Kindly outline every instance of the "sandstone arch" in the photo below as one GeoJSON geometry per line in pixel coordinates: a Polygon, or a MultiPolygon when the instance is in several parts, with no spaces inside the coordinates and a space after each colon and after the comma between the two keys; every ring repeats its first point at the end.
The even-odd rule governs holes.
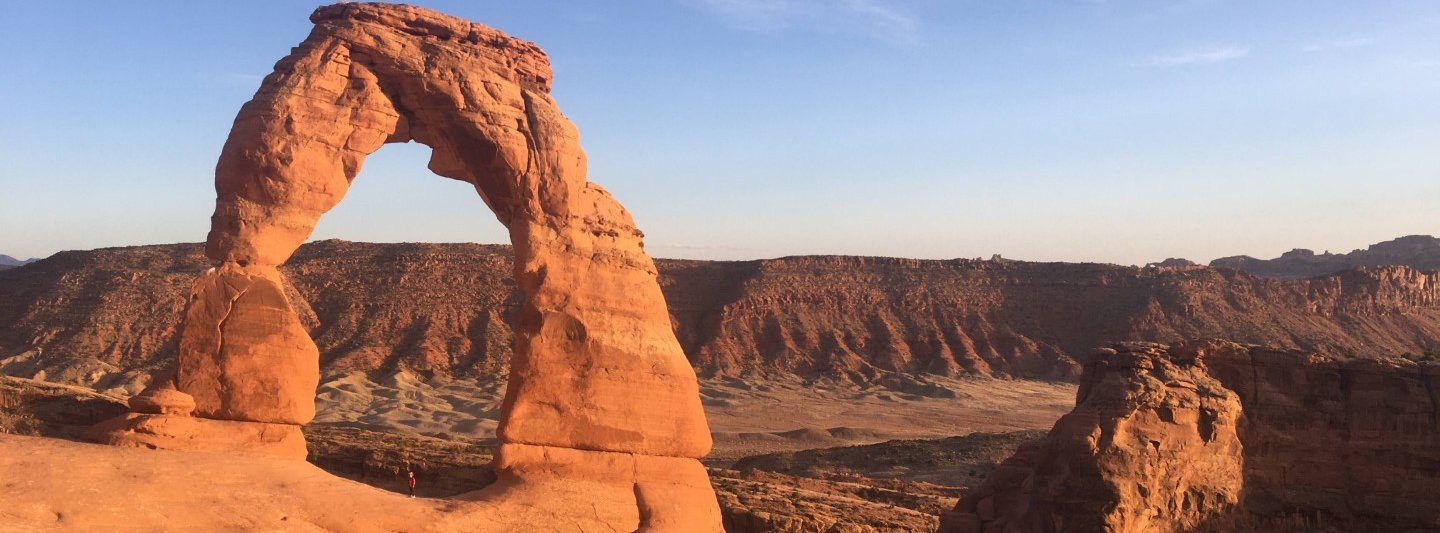
{"type": "Polygon", "coordinates": [[[429,167],[435,174],[471,183],[509,233],[515,250],[514,276],[525,295],[500,427],[496,466],[501,478],[488,499],[601,515],[597,502],[609,511],[606,524],[719,529],[718,509],[699,461],[711,444],[693,372],[673,335],[653,264],[629,213],[599,186],[589,182],[577,132],[548,95],[551,73],[546,55],[534,45],[483,26],[415,7],[380,4],[340,4],[315,10],[313,33],[268,75],[254,98],[241,108],[216,169],[217,201],[205,252],[217,265],[198,280],[182,328],[174,388],[195,398],[194,418],[156,408],[105,429],[108,442],[275,453],[304,456],[298,427],[313,417],[319,355],[286,299],[277,269],[309,235],[319,217],[341,200],[365,157],[388,142],[418,141],[433,149],[429,167]]]}

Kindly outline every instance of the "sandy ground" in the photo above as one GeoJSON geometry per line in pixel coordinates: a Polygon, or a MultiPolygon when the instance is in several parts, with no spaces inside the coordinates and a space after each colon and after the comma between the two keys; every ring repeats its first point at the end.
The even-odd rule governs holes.
{"type": "MultiPolygon", "coordinates": [[[[701,380],[702,399],[716,444],[706,463],[722,465],[750,454],[872,443],[899,438],[934,438],[981,432],[1000,432],[1048,428],[1074,405],[1074,385],[1032,381],[928,376],[862,387],[847,383],[825,382],[806,383],[796,379],[748,380],[701,380]]],[[[317,393],[317,423],[389,428],[445,438],[494,439],[504,387],[502,380],[425,380],[404,372],[374,381],[359,373],[328,375],[317,393]]]]}
{"type": "Polygon", "coordinates": [[[361,372],[342,374],[325,376],[317,392],[317,415],[314,422],[319,423],[398,429],[443,438],[494,439],[505,385],[504,380],[458,380],[438,379],[424,380],[404,371],[372,382],[361,372]]]}
{"type": "Polygon", "coordinates": [[[937,438],[980,432],[1002,432],[1033,429],[1049,429],[1059,417],[1073,409],[1075,392],[1074,385],[1043,382],[973,378],[957,379],[926,377],[927,385],[943,388],[951,397],[898,392],[891,387],[869,387],[860,389],[847,385],[805,384],[794,381],[745,382],[737,380],[702,383],[702,395],[716,445],[707,462],[719,464],[753,454],[879,442],[892,439],[937,438]]]}

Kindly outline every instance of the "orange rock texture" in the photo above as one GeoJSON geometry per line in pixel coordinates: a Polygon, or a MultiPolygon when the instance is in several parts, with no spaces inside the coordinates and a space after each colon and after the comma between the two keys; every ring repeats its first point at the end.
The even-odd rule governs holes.
{"type": "Polygon", "coordinates": [[[417,141],[433,149],[429,168],[439,175],[471,183],[512,237],[515,281],[523,295],[499,432],[498,479],[483,498],[524,514],[535,529],[575,521],[627,530],[704,531],[720,528],[718,507],[699,459],[711,446],[694,374],[673,334],[654,265],[628,212],[599,186],[589,182],[577,132],[548,95],[551,74],[547,58],[537,46],[486,27],[407,5],[341,4],[316,9],[312,34],[280,63],[238,115],[216,168],[217,201],[205,254],[218,265],[196,282],[181,329],[174,387],[194,398],[196,418],[149,414],[114,433],[140,442],[145,435],[166,434],[134,445],[185,448],[187,442],[209,443],[206,425],[233,437],[270,438],[276,425],[296,430],[313,416],[319,357],[283,287],[285,282],[278,269],[308,237],[320,216],[341,201],[366,156],[388,142],[417,141]],[[188,439],[176,439],[161,427],[181,424],[188,439]],[[544,511],[586,509],[583,518],[544,511]],[[248,423],[251,433],[229,428],[248,423]]]}
{"type": "Polygon", "coordinates": [[[283,290],[281,276],[275,268],[255,265],[243,267],[226,261],[219,268],[208,271],[196,282],[184,320],[185,325],[180,336],[175,388],[194,397],[197,416],[228,420],[302,425],[314,417],[314,392],[319,380],[318,350],[300,322],[283,290]]]}
{"type": "Polygon", "coordinates": [[[1074,411],[1061,419],[1041,444],[1021,450],[942,518],[942,532],[1173,531],[1221,531],[1271,528],[1307,530],[1323,526],[1345,530],[1427,530],[1440,527],[1440,503],[1432,496],[1440,490],[1440,363],[1390,359],[1341,359],[1314,353],[1271,349],[1220,341],[1161,344],[1128,343],[1096,351],[1088,361],[1074,411]]]}

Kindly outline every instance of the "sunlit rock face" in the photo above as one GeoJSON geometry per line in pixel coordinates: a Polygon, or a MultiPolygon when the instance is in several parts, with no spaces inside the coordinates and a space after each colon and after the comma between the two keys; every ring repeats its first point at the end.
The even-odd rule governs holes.
{"type": "Polygon", "coordinates": [[[1063,417],[1040,445],[1022,449],[941,519],[943,532],[1162,531],[1303,531],[1317,529],[1396,531],[1429,530],[1440,527],[1440,505],[1433,495],[1440,490],[1440,395],[1440,363],[1402,359],[1353,359],[1217,341],[1172,344],[1126,343],[1095,351],[1086,365],[1074,411],[1063,417]]]}
{"type": "MultiPolygon", "coordinates": [[[[316,9],[312,34],[279,63],[239,114],[216,167],[217,200],[205,253],[216,265],[195,284],[182,325],[173,387],[193,398],[197,418],[294,427],[312,419],[319,355],[287,297],[279,267],[309,236],[320,216],[340,202],[366,157],[388,142],[418,141],[434,150],[428,167],[438,175],[470,183],[509,232],[514,249],[514,276],[522,296],[496,463],[499,479],[487,496],[530,510],[536,520],[577,520],[622,529],[714,530],[719,527],[718,509],[699,459],[712,446],[693,373],[674,335],[652,261],[629,213],[601,187],[586,180],[586,163],[575,129],[548,95],[552,75],[546,55],[534,45],[480,25],[407,5],[343,4],[316,9]]],[[[204,432],[207,424],[131,423],[130,427],[183,426],[187,432],[204,432]]],[[[236,431],[235,449],[245,448],[244,432],[236,431]]],[[[207,441],[184,437],[163,442],[207,441]]]]}

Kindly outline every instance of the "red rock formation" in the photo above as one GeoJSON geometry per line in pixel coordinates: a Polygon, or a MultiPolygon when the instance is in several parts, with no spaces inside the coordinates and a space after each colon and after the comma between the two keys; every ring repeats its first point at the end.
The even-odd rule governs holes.
{"type": "MultiPolygon", "coordinates": [[[[1420,353],[1440,347],[1440,276],[1402,267],[1370,268],[1303,280],[1271,280],[1219,269],[1141,269],[1111,265],[835,257],[801,257],[743,262],[658,260],[660,279],[681,344],[702,375],[777,374],[838,374],[861,380],[887,372],[964,372],[982,375],[1076,379],[1080,360],[1091,347],[1121,340],[1169,341],[1210,337],[1362,357],[1420,353]]],[[[286,293],[320,350],[322,369],[390,372],[396,369],[455,375],[492,375],[506,372],[522,297],[510,277],[511,254],[508,246],[461,244],[373,244],[325,241],[303,245],[281,271],[292,286],[286,293]]],[[[197,245],[172,245],[66,252],[18,270],[0,273],[0,359],[44,347],[43,356],[0,364],[21,375],[46,370],[48,379],[92,383],[88,376],[152,367],[174,360],[177,326],[193,276],[208,267],[197,245]]],[[[101,389],[115,385],[104,377],[101,389]]]]}
{"type": "Polygon", "coordinates": [[[1062,418],[1041,445],[1021,450],[974,492],[965,496],[942,520],[942,532],[1155,531],[1231,530],[1290,524],[1324,524],[1344,530],[1425,529],[1440,527],[1440,503],[1433,498],[1440,486],[1440,364],[1399,359],[1339,359],[1318,354],[1210,341],[1170,345],[1122,344],[1096,353],[1087,365],[1074,411],[1062,418]]]}
{"type": "Polygon", "coordinates": [[[312,417],[319,356],[283,288],[279,266],[307,239],[319,217],[339,202],[367,156],[387,142],[417,141],[432,148],[431,171],[471,184],[512,235],[515,280],[523,294],[495,464],[499,480],[481,497],[540,529],[562,523],[598,528],[688,531],[719,529],[719,511],[699,458],[711,447],[694,373],[672,331],[654,267],[629,214],[599,186],[587,181],[577,133],[548,95],[551,74],[546,56],[537,47],[489,28],[422,9],[390,4],[342,4],[316,9],[312,35],[283,60],[239,113],[216,168],[217,203],[205,254],[218,265],[196,283],[180,334],[175,387],[195,398],[197,418],[137,413],[107,440],[162,447],[214,449],[214,441],[231,438],[233,447],[268,445],[275,426],[297,429],[312,417]]]}
{"type": "Polygon", "coordinates": [[[202,275],[196,283],[186,314],[180,341],[175,387],[195,397],[197,416],[225,420],[302,425],[314,417],[314,392],[319,380],[318,350],[302,326],[282,288],[282,279],[277,269],[258,266],[240,267],[236,263],[226,262],[202,275]]]}

